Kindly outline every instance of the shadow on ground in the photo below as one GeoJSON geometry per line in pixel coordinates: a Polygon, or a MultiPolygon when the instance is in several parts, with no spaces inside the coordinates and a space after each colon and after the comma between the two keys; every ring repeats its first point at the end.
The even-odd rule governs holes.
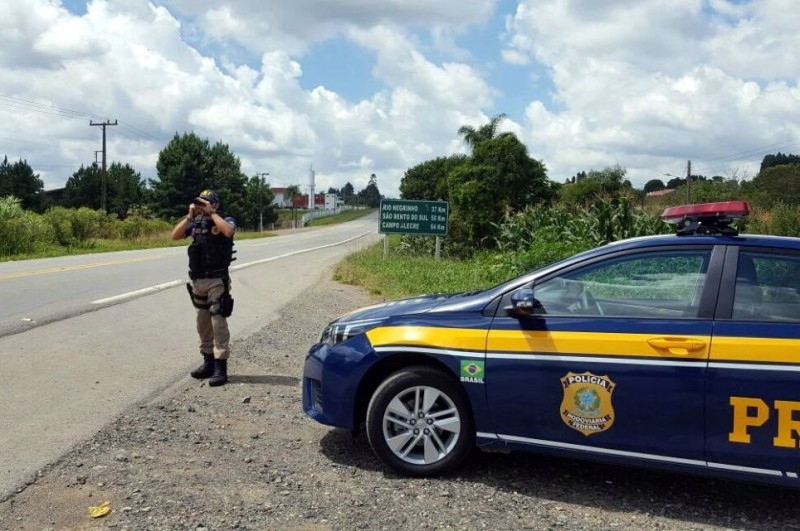
{"type": "Polygon", "coordinates": [[[276,375],[229,375],[229,383],[258,384],[282,386],[294,387],[300,385],[300,379],[296,377],[276,375]]]}
{"type": "MultiPolygon", "coordinates": [[[[604,510],[648,514],[706,525],[748,529],[800,529],[800,490],[669,473],[640,468],[595,463],[522,452],[503,454],[488,454],[476,450],[457,475],[450,478],[462,482],[471,482],[497,491],[557,502],[580,505],[604,510]]],[[[388,477],[400,477],[383,467],[372,452],[364,434],[353,435],[350,431],[333,429],[321,439],[321,450],[326,457],[337,464],[382,472],[388,477]]]]}

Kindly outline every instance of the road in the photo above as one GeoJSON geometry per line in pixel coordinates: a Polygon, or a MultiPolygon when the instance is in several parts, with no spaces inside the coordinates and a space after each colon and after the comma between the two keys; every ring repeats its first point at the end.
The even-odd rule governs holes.
{"type": "MultiPolygon", "coordinates": [[[[131,405],[175,383],[199,360],[193,310],[186,291],[186,247],[178,247],[0,263],[0,379],[0,449],[0,499],[4,498],[46,464],[55,461],[78,441],[85,440],[131,405]]],[[[233,339],[249,336],[277,318],[279,309],[346,255],[379,240],[376,214],[346,224],[290,233],[276,237],[236,242],[237,252],[231,275],[235,309],[230,324],[233,339]]]]}

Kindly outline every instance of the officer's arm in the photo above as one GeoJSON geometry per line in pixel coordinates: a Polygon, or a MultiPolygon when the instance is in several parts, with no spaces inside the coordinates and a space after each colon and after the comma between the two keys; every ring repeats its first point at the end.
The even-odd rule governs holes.
{"type": "Polygon", "coordinates": [[[179,240],[186,237],[186,231],[188,227],[191,220],[195,217],[196,213],[196,208],[194,204],[189,205],[189,211],[187,215],[180,219],[173,229],[170,237],[174,240],[179,240]]]}
{"type": "Polygon", "coordinates": [[[216,212],[211,212],[211,218],[215,225],[224,236],[229,238],[233,237],[235,229],[233,225],[229,223],[222,217],[216,212]]]}

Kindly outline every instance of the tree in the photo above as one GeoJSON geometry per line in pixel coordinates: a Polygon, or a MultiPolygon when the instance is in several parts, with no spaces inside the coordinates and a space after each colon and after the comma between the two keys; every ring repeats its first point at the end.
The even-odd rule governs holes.
{"type": "MultiPolygon", "coordinates": [[[[461,126],[458,131],[458,134],[464,137],[465,143],[472,149],[482,142],[493,139],[497,137],[497,131],[501,122],[507,117],[502,113],[493,117],[488,123],[476,128],[466,125],[461,126]]],[[[513,133],[504,133],[500,136],[509,135],[513,133]]]]}
{"type": "Polygon", "coordinates": [[[623,179],[627,172],[624,168],[618,165],[602,170],[590,170],[584,178],[578,180],[574,183],[565,185],[561,189],[561,201],[570,204],[586,205],[600,199],[604,199],[610,197],[618,199],[623,191],[631,189],[630,182],[623,179]]]}
{"type": "Polygon", "coordinates": [[[156,167],[159,180],[150,181],[152,188],[152,208],[162,217],[175,218],[185,213],[187,206],[198,193],[204,189],[215,189],[221,198],[221,205],[226,213],[236,216],[238,211],[246,211],[247,205],[245,185],[248,179],[241,171],[239,159],[231,152],[228,146],[219,142],[211,146],[207,139],[202,139],[193,133],[181,135],[176,134],[167,146],[160,152],[156,167]]]}
{"type": "Polygon", "coordinates": [[[289,202],[291,210],[292,216],[292,225],[295,226],[295,199],[301,196],[300,189],[298,185],[291,185],[286,188],[284,192],[284,196],[289,202]]]}
{"type": "Polygon", "coordinates": [[[120,219],[125,219],[128,215],[129,211],[132,207],[144,205],[145,200],[145,188],[144,181],[139,173],[134,170],[129,164],[122,165],[116,162],[111,164],[108,170],[107,193],[108,200],[107,204],[108,212],[117,214],[120,219]]]}
{"type": "Polygon", "coordinates": [[[676,189],[686,184],[686,178],[674,177],[670,180],[666,183],[666,187],[672,189],[676,189]]]}
{"type": "Polygon", "coordinates": [[[498,188],[497,192],[504,209],[520,210],[527,206],[550,201],[553,197],[551,184],[547,177],[547,170],[543,163],[530,157],[526,147],[513,133],[508,133],[491,140],[483,142],[475,148],[472,159],[474,164],[479,165],[490,166],[495,170],[487,175],[491,178],[490,183],[498,188]]]}
{"type": "Polygon", "coordinates": [[[341,198],[344,204],[350,204],[355,194],[353,185],[348,181],[343,187],[341,191],[341,198]]]}
{"type": "Polygon", "coordinates": [[[257,195],[248,199],[246,195],[246,185],[248,178],[241,170],[240,160],[232,153],[227,145],[217,141],[210,149],[208,163],[212,184],[204,188],[212,188],[220,195],[222,207],[226,213],[237,215],[242,211],[248,201],[257,201],[257,195]]]}
{"type": "Polygon", "coordinates": [[[95,210],[101,209],[102,185],[102,170],[97,163],[94,163],[87,167],[81,166],[67,181],[65,185],[63,204],[67,207],[76,208],[85,207],[95,210]]]}
{"type": "Polygon", "coordinates": [[[454,169],[463,164],[468,163],[469,157],[461,154],[448,157],[442,157],[424,162],[407,170],[400,184],[400,191],[402,199],[421,200],[447,200],[449,196],[447,177],[454,169]]]}
{"type": "MultiPolygon", "coordinates": [[[[741,184],[735,179],[715,179],[709,180],[704,178],[695,180],[693,175],[692,182],[691,199],[693,203],[700,203],[738,200],[742,199],[741,184]]],[[[679,197],[686,197],[682,193],[679,197]]]]}
{"type": "Polygon", "coordinates": [[[755,203],[768,207],[780,202],[795,205],[800,204],[800,164],[790,164],[779,166],[772,166],[760,172],[752,181],[743,185],[744,194],[755,203]]]}
{"type": "Polygon", "coordinates": [[[643,191],[646,194],[655,191],[661,190],[666,188],[662,180],[658,179],[653,179],[644,184],[643,191]]]}
{"type": "Polygon", "coordinates": [[[360,202],[371,208],[379,208],[382,197],[378,188],[376,175],[372,173],[366,187],[357,194],[357,196],[360,202]]]}
{"type": "Polygon", "coordinates": [[[274,196],[268,183],[263,183],[259,175],[247,178],[245,185],[243,200],[237,205],[236,216],[237,225],[246,228],[253,230],[258,230],[266,224],[272,223],[277,220],[277,214],[272,204],[274,196]]]}
{"type": "Polygon", "coordinates": [[[13,164],[9,164],[7,156],[5,157],[1,165],[0,163],[0,197],[14,196],[20,200],[23,209],[42,212],[44,203],[44,185],[38,174],[34,174],[33,170],[26,161],[20,160],[13,164]]]}
{"type": "Polygon", "coordinates": [[[301,195],[300,189],[298,185],[291,185],[286,188],[284,194],[285,198],[289,201],[293,208],[294,206],[294,202],[295,198],[302,196],[301,195]]]}
{"type": "MultiPolygon", "coordinates": [[[[108,168],[107,181],[107,211],[116,215],[122,219],[127,218],[130,208],[141,206],[145,201],[146,192],[144,182],[140,175],[128,164],[123,165],[115,162],[108,168]]],[[[101,209],[103,173],[97,162],[88,167],[81,166],[67,181],[65,186],[64,205],[68,207],[77,208],[85,207],[95,210],[101,209]]]]}
{"type": "Polygon", "coordinates": [[[462,240],[458,242],[465,249],[493,245],[499,223],[506,214],[522,209],[529,205],[549,202],[554,196],[554,185],[548,180],[545,166],[528,155],[527,149],[513,133],[481,141],[475,147],[471,158],[453,169],[448,175],[447,182],[452,207],[451,226],[454,238],[462,240]]]}
{"type": "Polygon", "coordinates": [[[790,164],[800,164],[800,156],[789,154],[783,154],[779,152],[775,154],[766,155],[762,161],[759,173],[771,167],[780,166],[790,164]]]}

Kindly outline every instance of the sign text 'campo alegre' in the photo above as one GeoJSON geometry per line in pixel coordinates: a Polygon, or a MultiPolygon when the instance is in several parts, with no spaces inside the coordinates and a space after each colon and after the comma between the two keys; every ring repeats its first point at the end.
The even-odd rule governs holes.
{"type": "Polygon", "coordinates": [[[383,199],[380,205],[379,233],[386,234],[393,233],[423,235],[445,236],[448,231],[448,220],[449,206],[447,202],[439,201],[405,200],[383,199]]]}

